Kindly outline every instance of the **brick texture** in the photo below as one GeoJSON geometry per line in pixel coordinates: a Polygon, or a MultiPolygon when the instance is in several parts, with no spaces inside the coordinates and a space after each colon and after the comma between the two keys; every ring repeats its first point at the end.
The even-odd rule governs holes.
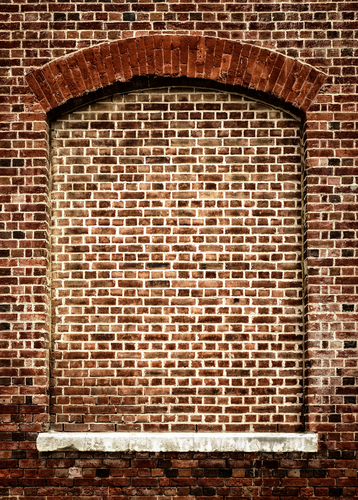
{"type": "MultiPolygon", "coordinates": [[[[357,3],[349,0],[333,2],[267,2],[222,0],[217,2],[111,1],[41,1],[0,0],[1,38],[0,63],[0,303],[1,461],[0,496],[13,499],[102,498],[154,497],[191,500],[253,498],[329,498],[350,499],[358,497],[356,432],[357,428],[357,192],[357,3]],[[58,188],[50,182],[50,126],[55,127],[54,119],[66,114],[68,118],[75,109],[102,99],[114,106],[110,96],[125,93],[127,97],[158,87],[206,87],[205,93],[217,96],[241,94],[247,97],[295,114],[301,121],[304,165],[302,186],[303,356],[294,359],[304,361],[303,396],[304,428],[319,433],[319,452],[314,454],[155,454],[120,455],[64,453],[38,454],[35,441],[38,433],[48,429],[50,417],[65,416],[67,425],[86,413],[71,413],[53,412],[49,399],[50,360],[69,362],[53,331],[55,351],[50,352],[51,216],[50,194],[58,188]]],[[[288,422],[279,402],[265,423],[252,410],[232,415],[224,413],[225,403],[216,417],[243,417],[234,425],[244,425],[250,412],[255,419],[250,425],[269,425],[277,415],[285,420],[274,425],[297,425],[300,411],[290,413],[294,421],[288,422]]],[[[253,310],[239,335],[249,335],[249,340],[226,342],[240,345],[242,353],[256,354],[258,349],[243,349],[265,324],[272,336],[273,323],[254,324],[255,308],[274,305],[257,306],[249,296],[253,310]]],[[[116,343],[122,332],[110,331],[110,325],[119,325],[117,312],[113,322],[81,323],[82,334],[114,334],[116,343]],[[98,332],[99,325],[108,325],[108,332],[98,332]],[[89,323],[97,331],[84,332],[89,323]]],[[[199,314],[185,314],[197,322],[186,324],[189,335],[194,325],[218,335],[227,335],[221,328],[232,323],[199,324],[199,314]]],[[[193,415],[202,416],[196,402],[194,413],[170,413],[171,402],[167,411],[157,415],[157,424],[166,418],[184,416],[189,424],[193,415]]],[[[234,366],[235,358],[225,358],[226,350],[189,350],[190,355],[208,352],[222,353],[222,358],[212,358],[215,362],[228,361],[234,366]]],[[[146,286],[150,278],[129,277],[144,284],[133,289],[155,294],[160,288],[146,286]]],[[[114,140],[115,129],[93,128],[92,133],[103,132],[102,141],[114,140]]],[[[114,305],[79,304],[80,316],[84,307],[121,307],[118,295],[114,305]]],[[[65,389],[86,386],[52,383],[66,398],[65,389]]],[[[250,307],[249,304],[195,305],[195,307],[250,307]]],[[[242,380],[255,378],[256,386],[248,386],[251,398],[259,380],[250,366],[250,374],[242,380]]],[[[144,400],[139,415],[149,423],[155,414],[144,411],[144,400]]],[[[86,359],[72,359],[69,370],[77,370],[86,359]]],[[[196,395],[201,398],[235,398],[235,395],[196,395]]],[[[217,156],[228,157],[213,143],[208,146],[217,156]]],[[[226,295],[225,278],[192,278],[199,281],[221,280],[226,295]]],[[[168,271],[194,273],[194,269],[174,269],[174,259],[168,271]]],[[[107,271],[93,268],[95,261],[88,261],[88,273],[107,271]]],[[[149,260],[143,262],[143,273],[168,272],[145,268],[149,260]]],[[[72,149],[63,158],[84,156],[72,149]]],[[[299,340],[286,340],[285,345],[295,345],[299,354],[299,340]]],[[[244,269],[223,269],[214,272],[249,272],[244,269]]],[[[171,313],[169,322],[160,324],[164,332],[173,323],[171,313]]],[[[104,412],[101,424],[108,425],[110,414],[104,412]]],[[[104,172],[96,174],[121,176],[124,172],[104,172]]],[[[262,192],[244,188],[240,195],[262,192]]],[[[67,306],[63,303],[53,301],[52,309],[67,306]]],[[[113,169],[115,165],[103,163],[94,165],[113,169]]],[[[60,322],[56,328],[69,324],[55,314],[60,322]]],[[[299,203],[294,187],[291,202],[299,203]]],[[[80,239],[105,235],[76,235],[80,239]]],[[[108,347],[113,340],[107,339],[101,344],[108,347]]],[[[277,393],[286,386],[273,385],[277,393]]],[[[77,289],[86,297],[87,287],[77,289]]],[[[76,269],[52,271],[76,273],[76,269]]],[[[268,298],[274,290],[265,286],[268,298]]],[[[87,356],[87,362],[103,362],[87,356]]],[[[210,139],[224,141],[221,134],[210,139]]],[[[167,190],[143,189],[147,193],[167,190]]],[[[202,422],[208,431],[212,422],[202,422]]],[[[166,406],[156,401],[151,407],[166,406]]],[[[283,377],[293,368],[286,366],[283,377]]],[[[248,211],[268,209],[248,207],[248,211]]],[[[109,362],[123,361],[119,356],[109,362]]],[[[299,162],[289,162],[298,169],[299,162]]],[[[108,314],[97,311],[92,316],[108,314]]]]}
{"type": "Polygon", "coordinates": [[[49,111],[72,99],[80,97],[88,93],[108,86],[116,81],[125,82],[135,77],[148,75],[196,78],[238,86],[256,91],[256,97],[263,94],[283,106],[303,111],[307,110],[326,78],[325,74],[311,67],[272,51],[249,44],[199,36],[155,36],[141,37],[113,42],[109,44],[101,44],[56,60],[27,75],[27,81],[45,111],[49,111]]]}
{"type": "Polygon", "coordinates": [[[54,336],[53,407],[59,430],[265,430],[299,430],[302,396],[301,160],[299,123],[289,115],[237,95],[190,88],[170,88],[116,95],[63,116],[52,124],[52,249],[54,336]]]}

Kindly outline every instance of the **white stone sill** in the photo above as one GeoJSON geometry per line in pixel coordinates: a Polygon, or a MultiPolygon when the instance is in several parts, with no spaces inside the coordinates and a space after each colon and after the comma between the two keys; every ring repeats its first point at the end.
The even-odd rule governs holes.
{"type": "Polygon", "coordinates": [[[37,448],[40,452],[59,451],[92,451],[115,452],[187,452],[192,451],[201,452],[316,452],[318,448],[318,435],[314,433],[193,433],[166,433],[134,432],[130,433],[112,432],[49,432],[39,434],[37,441],[37,448]]]}

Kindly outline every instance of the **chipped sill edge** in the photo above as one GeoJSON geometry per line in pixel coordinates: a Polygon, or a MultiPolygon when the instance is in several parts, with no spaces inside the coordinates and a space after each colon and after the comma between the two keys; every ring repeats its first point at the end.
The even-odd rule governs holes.
{"type": "Polygon", "coordinates": [[[37,440],[37,448],[40,452],[63,451],[77,451],[130,452],[257,452],[316,452],[318,448],[318,435],[314,433],[268,433],[202,432],[196,433],[174,432],[128,432],[51,432],[39,433],[37,440]]]}

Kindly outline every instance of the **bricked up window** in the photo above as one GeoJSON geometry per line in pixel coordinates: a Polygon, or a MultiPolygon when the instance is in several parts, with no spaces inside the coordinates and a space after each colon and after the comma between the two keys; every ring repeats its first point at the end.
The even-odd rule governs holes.
{"type": "Polygon", "coordinates": [[[191,88],[163,88],[120,94],[83,107],[52,122],[52,309],[53,313],[52,392],[52,428],[57,430],[178,431],[292,431],[300,429],[302,383],[301,175],[300,138],[299,123],[286,113],[235,94],[191,88]]]}

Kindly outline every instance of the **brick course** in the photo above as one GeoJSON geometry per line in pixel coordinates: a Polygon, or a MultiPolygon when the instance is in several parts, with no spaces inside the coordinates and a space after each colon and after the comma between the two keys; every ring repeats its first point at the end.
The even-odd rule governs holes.
{"type": "MultiPolygon", "coordinates": [[[[13,498],[52,497],[110,497],[147,496],[185,497],[352,498],[357,496],[357,472],[355,434],[357,430],[356,381],[357,377],[356,252],[356,166],[357,148],[356,69],[357,3],[349,1],[324,3],[312,2],[186,2],[55,2],[27,3],[3,0],[1,12],[1,129],[0,292],[1,374],[2,462],[1,495],[13,498]],[[320,433],[320,451],[316,454],[253,455],[161,456],[132,456],[108,457],[102,454],[77,454],[69,452],[39,456],[35,443],[36,434],[48,428],[49,415],[48,380],[49,282],[49,129],[45,109],[50,120],[76,107],[115,93],[143,88],[143,79],[151,86],[162,86],[167,74],[159,71],[168,61],[155,65],[155,51],[159,57],[169,51],[154,45],[154,40],[189,36],[205,38],[215,75],[209,82],[203,78],[199,85],[231,93],[236,92],[285,107],[282,91],[268,82],[269,95],[265,96],[246,81],[257,83],[255,74],[239,72],[242,87],[219,88],[229,82],[218,81],[230,64],[224,48],[231,42],[238,48],[248,46],[256,67],[263,52],[271,50],[269,58],[282,62],[280,74],[285,75],[290,63],[293,73],[300,67],[305,80],[312,69],[329,75],[316,97],[302,81],[309,103],[295,101],[296,110],[302,120],[305,163],[303,189],[303,256],[305,396],[305,428],[320,433]],[[106,86],[111,80],[109,48],[117,47],[125,67],[127,83],[116,79],[111,88],[106,86]],[[154,55],[154,59],[145,71],[133,59],[137,53],[132,48],[148,37],[143,50],[154,55]],[[165,475],[165,490],[160,488],[162,479],[155,479],[157,473],[165,475]],[[132,80],[132,68],[138,68],[137,80],[132,80]],[[235,479],[224,476],[236,468],[235,479]],[[149,460],[143,468],[137,466],[141,459],[149,460]],[[215,62],[215,46],[222,55],[215,62]],[[122,475],[130,479],[119,485],[122,475]],[[210,464],[215,464],[216,470],[213,476],[210,464]],[[189,465],[187,460],[203,460],[189,465]],[[159,78],[152,74],[157,67],[159,78]],[[125,460],[114,464],[108,460],[125,460]]],[[[188,73],[167,78],[169,86],[188,85],[188,73]]]]}

